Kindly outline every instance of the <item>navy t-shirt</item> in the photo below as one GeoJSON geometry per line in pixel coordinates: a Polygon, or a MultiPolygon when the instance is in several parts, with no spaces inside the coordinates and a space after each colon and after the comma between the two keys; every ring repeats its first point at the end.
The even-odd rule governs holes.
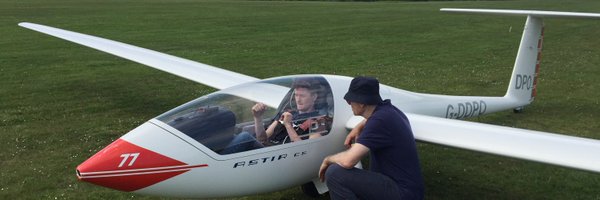
{"type": "Polygon", "coordinates": [[[415,141],[408,119],[401,111],[391,104],[389,99],[378,104],[372,115],[368,118],[364,128],[358,138],[357,142],[369,148],[370,152],[370,165],[371,171],[377,172],[386,175],[395,181],[400,189],[404,190],[408,190],[418,199],[422,199],[424,194],[424,186],[415,141]]]}

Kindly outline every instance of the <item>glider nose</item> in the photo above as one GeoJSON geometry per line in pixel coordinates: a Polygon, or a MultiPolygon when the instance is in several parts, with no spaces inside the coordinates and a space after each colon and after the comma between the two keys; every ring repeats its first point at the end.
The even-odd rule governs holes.
{"type": "Polygon", "coordinates": [[[167,143],[164,139],[152,137],[155,135],[163,135],[162,130],[154,125],[146,122],[145,124],[133,130],[121,138],[113,142],[81,164],[76,168],[76,173],[79,180],[110,188],[128,192],[138,190],[155,184],[188,171],[192,168],[203,167],[199,165],[191,166],[185,163],[140,146],[136,145],[136,138],[143,138],[145,142],[155,140],[167,143]]]}
{"type": "Polygon", "coordinates": [[[83,181],[88,182],[106,187],[124,191],[134,191],[149,186],[185,172],[187,170],[177,170],[177,166],[185,166],[186,163],[181,162],[143,148],[128,142],[122,139],[119,139],[114,142],[78,166],[76,171],[78,179],[83,181]]]}

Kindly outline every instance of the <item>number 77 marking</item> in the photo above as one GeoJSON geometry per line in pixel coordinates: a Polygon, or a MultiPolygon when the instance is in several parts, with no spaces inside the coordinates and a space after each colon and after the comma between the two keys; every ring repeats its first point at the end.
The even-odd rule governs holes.
{"type": "Polygon", "coordinates": [[[118,167],[123,167],[123,166],[128,159],[129,157],[133,157],[129,163],[128,166],[132,166],[138,157],[140,153],[128,153],[124,154],[120,155],[122,156],[119,156],[123,158],[118,167]]]}

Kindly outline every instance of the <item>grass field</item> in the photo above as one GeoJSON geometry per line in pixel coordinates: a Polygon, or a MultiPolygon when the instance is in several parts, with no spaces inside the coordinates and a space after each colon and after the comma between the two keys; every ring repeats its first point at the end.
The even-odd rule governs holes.
{"type": "MultiPolygon", "coordinates": [[[[112,39],[182,57],[260,78],[302,73],[317,73],[353,76],[366,75],[378,77],[383,83],[412,91],[458,95],[504,95],[525,18],[517,17],[447,14],[437,11],[443,7],[503,8],[600,12],[600,1],[557,1],[427,2],[285,2],[166,0],[54,0],[2,0],[0,4],[0,199],[152,199],[156,198],[111,190],[78,181],[75,176],[75,167],[101,148],[142,123],[174,107],[215,90],[154,69],[19,27],[16,23],[25,21],[43,24],[112,39]]],[[[507,111],[471,120],[487,123],[600,139],[600,36],[600,20],[578,20],[546,19],[544,51],[537,100],[520,115],[507,111]]],[[[593,173],[428,144],[418,144],[426,186],[426,199],[600,199],[600,174],[593,173]]],[[[297,187],[285,191],[248,197],[242,199],[306,199],[297,187]]]]}

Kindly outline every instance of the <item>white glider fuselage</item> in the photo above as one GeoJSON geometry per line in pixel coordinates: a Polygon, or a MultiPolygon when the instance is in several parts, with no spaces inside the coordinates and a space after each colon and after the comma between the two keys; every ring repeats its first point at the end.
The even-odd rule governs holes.
{"type": "MultiPolygon", "coordinates": [[[[343,97],[352,78],[332,75],[314,75],[318,77],[323,77],[331,87],[333,101],[333,120],[329,134],[322,137],[232,154],[220,155],[196,140],[159,119],[152,119],[126,134],[93,157],[78,167],[78,176],[81,180],[120,190],[152,195],[186,197],[214,197],[237,196],[275,191],[310,182],[315,181],[320,163],[325,156],[344,150],[343,142],[349,130],[345,124],[355,117],[343,97]],[[97,163],[102,163],[104,168],[98,168],[97,163]],[[123,184],[137,182],[137,185],[123,184]],[[155,177],[165,176],[164,180],[155,177]]],[[[449,106],[455,106],[457,111],[467,112],[471,115],[480,115],[498,109],[495,102],[505,102],[504,97],[466,97],[442,96],[414,93],[382,85],[380,91],[383,99],[389,99],[397,106],[408,113],[431,115],[441,117],[448,115],[449,106]]],[[[257,90],[255,82],[216,92],[233,94],[239,88],[251,90],[255,94],[262,97],[265,90],[257,90]]],[[[300,75],[274,78],[273,79],[291,79],[314,76],[312,75],[300,75]]],[[[280,100],[287,90],[280,90],[280,94],[264,95],[280,100]]],[[[248,99],[255,99],[246,95],[238,95],[248,99]]]]}
{"type": "MultiPolygon", "coordinates": [[[[78,177],[82,180],[116,189],[152,195],[186,197],[215,197],[238,196],[276,191],[313,181],[321,191],[326,190],[316,181],[319,164],[325,156],[344,150],[343,142],[349,130],[347,123],[363,119],[353,115],[350,107],[343,98],[352,78],[332,75],[299,75],[273,78],[273,80],[312,77],[322,77],[330,84],[332,93],[333,121],[329,133],[322,137],[232,154],[220,155],[198,141],[157,118],[151,120],[128,133],[99,153],[106,155],[98,158],[92,157],[78,167],[78,177]],[[87,168],[97,163],[104,163],[107,168],[87,168]],[[134,187],[130,184],[120,185],[133,182],[140,183],[134,187]],[[165,180],[155,178],[163,175],[165,180]],[[141,148],[149,152],[140,152],[141,148]],[[146,162],[145,166],[139,163],[146,162]]],[[[383,99],[391,99],[392,103],[408,114],[413,114],[455,118],[456,114],[468,116],[476,116],[495,111],[504,110],[508,107],[515,107],[514,102],[504,97],[464,97],[423,94],[405,91],[381,84],[380,92],[383,99]]],[[[287,89],[271,88],[270,94],[265,94],[266,87],[262,83],[271,79],[249,83],[216,92],[232,94],[251,100],[259,98],[281,100],[287,89]],[[252,92],[240,94],[234,91],[247,91],[252,92]],[[263,85],[259,90],[256,85],[263,85]]],[[[415,133],[416,139],[421,136],[415,133]]],[[[251,110],[251,106],[243,109],[251,110]]]]}

